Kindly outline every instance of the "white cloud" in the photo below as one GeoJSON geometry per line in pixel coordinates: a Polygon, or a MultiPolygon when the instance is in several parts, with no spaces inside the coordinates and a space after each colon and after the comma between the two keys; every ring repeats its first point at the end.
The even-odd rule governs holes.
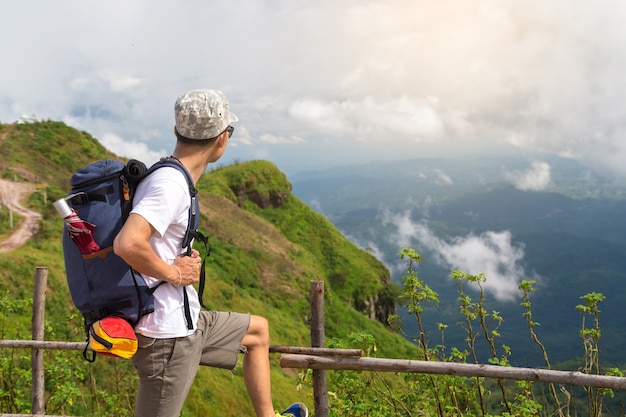
{"type": "Polygon", "coordinates": [[[307,204],[316,211],[321,214],[324,214],[322,209],[321,202],[317,199],[313,199],[307,204]]]}
{"type": "Polygon", "coordinates": [[[417,141],[432,140],[441,136],[444,131],[443,123],[436,108],[437,100],[432,98],[412,98],[405,95],[396,98],[382,101],[370,96],[355,100],[349,99],[342,101],[324,101],[317,99],[303,99],[292,103],[289,110],[292,117],[306,123],[320,133],[327,133],[361,140],[374,141],[391,140],[396,135],[417,141]]]}
{"type": "MultiPolygon", "coordinates": [[[[381,262],[384,263],[385,257],[383,250],[374,242],[369,240],[356,238],[348,234],[344,234],[347,239],[363,250],[367,252],[381,262]]],[[[392,269],[390,266],[385,264],[388,269],[392,269]]]]}
{"type": "Polygon", "coordinates": [[[434,169],[435,173],[437,177],[436,183],[442,185],[451,185],[454,183],[453,181],[443,170],[439,169],[434,169]]]}
{"type": "Polygon", "coordinates": [[[527,170],[522,172],[518,171],[508,172],[504,174],[512,181],[516,188],[525,191],[540,191],[545,189],[550,185],[551,179],[551,168],[548,163],[540,161],[533,161],[530,168],[527,170]]]}
{"type": "Polygon", "coordinates": [[[80,76],[73,79],[69,81],[69,87],[70,91],[81,91],[88,87],[89,81],[89,79],[85,77],[80,76]]]}
{"type": "Polygon", "coordinates": [[[102,78],[105,82],[106,81],[110,89],[115,92],[122,91],[138,85],[143,81],[141,79],[131,74],[125,74],[120,72],[116,70],[103,70],[98,72],[98,76],[102,78]]]}
{"type": "Polygon", "coordinates": [[[126,140],[115,134],[111,133],[105,133],[99,141],[108,149],[115,150],[114,152],[120,156],[140,160],[149,166],[158,161],[162,157],[169,154],[164,150],[157,151],[150,150],[146,143],[126,140]]]}
{"type": "Polygon", "coordinates": [[[383,225],[387,224],[391,224],[396,227],[396,233],[392,234],[388,239],[397,243],[398,247],[409,247],[413,245],[414,241],[413,239],[417,236],[420,228],[419,224],[415,222],[411,219],[411,212],[407,210],[407,211],[398,214],[390,212],[389,210],[383,210],[382,215],[382,221],[383,225]]]}
{"type": "MultiPolygon", "coordinates": [[[[522,279],[530,279],[520,264],[524,257],[524,246],[515,246],[512,241],[512,237],[509,231],[488,231],[477,236],[472,234],[446,241],[435,236],[425,223],[414,222],[411,218],[411,212],[398,213],[385,212],[383,216],[383,223],[394,225],[397,231],[388,238],[402,247],[413,247],[418,251],[426,249],[433,252],[435,256],[434,260],[453,269],[476,275],[484,273],[486,280],[483,286],[486,291],[494,295],[497,299],[505,301],[513,301],[519,294],[518,286],[522,279]]],[[[538,278],[533,274],[533,279],[538,278]]]]}
{"type": "Polygon", "coordinates": [[[348,133],[349,129],[348,122],[344,117],[345,112],[340,108],[345,105],[341,103],[328,103],[318,99],[303,99],[297,101],[291,105],[289,111],[291,116],[295,118],[308,123],[317,128],[318,131],[325,131],[330,133],[343,134],[348,133]]]}
{"type": "Polygon", "coordinates": [[[276,136],[269,134],[263,134],[259,137],[259,141],[262,142],[272,144],[291,144],[304,143],[306,142],[303,138],[295,136],[289,137],[290,138],[280,136],[276,136]]]}

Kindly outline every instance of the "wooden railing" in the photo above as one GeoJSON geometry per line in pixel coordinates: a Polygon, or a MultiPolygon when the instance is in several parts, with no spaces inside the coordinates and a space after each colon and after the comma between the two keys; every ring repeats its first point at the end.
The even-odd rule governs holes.
{"type": "MultiPolygon", "coordinates": [[[[324,347],[324,282],[312,280],[310,288],[311,324],[311,347],[280,346],[270,345],[270,353],[281,353],[280,364],[283,368],[313,369],[314,417],[328,417],[329,412],[326,382],[326,370],[348,370],[436,374],[520,380],[626,390],[626,378],[610,376],[585,374],[580,372],[497,366],[493,365],[362,357],[363,352],[359,349],[332,349],[324,347]]],[[[44,398],[44,374],[43,349],[72,350],[84,350],[85,342],[44,341],[44,309],[48,270],[43,267],[37,267],[35,275],[35,284],[32,321],[32,340],[0,340],[0,348],[32,348],[32,392],[31,397],[33,414],[27,415],[0,414],[0,417],[23,417],[30,416],[63,417],[45,415],[44,398]]]]}

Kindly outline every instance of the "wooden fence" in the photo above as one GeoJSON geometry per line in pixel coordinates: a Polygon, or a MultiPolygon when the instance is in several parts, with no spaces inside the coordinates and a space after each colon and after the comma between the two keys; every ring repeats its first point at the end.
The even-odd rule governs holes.
{"type": "MultiPolygon", "coordinates": [[[[312,280],[310,288],[311,324],[311,347],[278,346],[270,345],[270,353],[281,353],[280,362],[281,367],[286,368],[313,369],[314,417],[328,417],[329,412],[326,382],[326,370],[350,370],[436,374],[520,380],[626,390],[626,378],[610,376],[585,374],[580,372],[548,370],[529,368],[505,367],[491,365],[363,357],[361,349],[332,349],[324,347],[324,282],[312,280]]],[[[32,389],[31,398],[33,414],[25,415],[0,414],[0,417],[25,417],[29,416],[48,417],[63,417],[46,415],[44,403],[44,372],[43,353],[44,349],[77,350],[82,351],[85,347],[85,342],[44,341],[44,309],[48,270],[44,267],[37,267],[35,275],[35,283],[32,320],[32,340],[0,340],[0,348],[32,348],[32,389]]]]}

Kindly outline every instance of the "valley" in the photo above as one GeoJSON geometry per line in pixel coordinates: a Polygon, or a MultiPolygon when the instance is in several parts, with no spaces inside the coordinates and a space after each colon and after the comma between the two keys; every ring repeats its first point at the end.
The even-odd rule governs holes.
{"type": "MultiPolygon", "coordinates": [[[[579,360],[584,351],[580,333],[583,317],[576,307],[585,302],[580,298],[591,292],[601,293],[607,298],[600,304],[601,358],[611,364],[621,364],[626,341],[622,334],[622,304],[626,294],[626,203],[624,183],[594,171],[573,160],[551,157],[536,159],[509,157],[494,159],[423,159],[377,163],[295,175],[291,178],[294,194],[324,215],[349,239],[376,256],[390,269],[393,281],[400,283],[407,266],[397,257],[402,247],[411,247],[428,260],[419,265],[419,275],[440,297],[439,307],[431,306],[424,314],[435,344],[438,337],[437,323],[446,323],[446,346],[465,347],[465,333],[457,324],[460,320],[457,304],[457,286],[450,276],[453,270],[485,275],[486,305],[503,316],[500,344],[513,345],[511,361],[521,366],[540,364],[543,359],[540,351],[530,338],[520,302],[521,292],[517,287],[522,280],[535,280],[535,290],[532,294],[533,318],[538,324],[537,333],[554,361],[579,360]]],[[[405,313],[405,329],[410,335],[416,332],[414,320],[405,313]]]]}

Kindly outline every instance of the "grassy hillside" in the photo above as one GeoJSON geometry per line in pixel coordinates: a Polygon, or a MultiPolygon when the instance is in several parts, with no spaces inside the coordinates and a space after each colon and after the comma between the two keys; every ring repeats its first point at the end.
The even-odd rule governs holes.
{"type": "MultiPolygon", "coordinates": [[[[204,302],[212,308],[248,312],[264,316],[270,321],[272,344],[309,346],[308,293],[310,280],[324,280],[327,288],[326,309],[327,338],[345,339],[353,332],[371,333],[378,342],[379,355],[387,357],[414,357],[414,347],[370,317],[382,318],[394,309],[395,288],[390,287],[389,271],[371,256],[352,245],[325,219],[311,210],[290,192],[291,186],[282,173],[270,162],[256,161],[225,167],[208,173],[200,181],[202,217],[201,228],[209,235],[212,252],[207,264],[208,278],[204,302]]],[[[38,190],[28,198],[27,206],[44,214],[39,230],[27,244],[0,257],[0,335],[3,339],[30,338],[30,305],[35,267],[49,267],[46,313],[46,340],[83,341],[82,321],[71,303],[65,280],[61,240],[62,222],[50,203],[67,194],[72,172],[95,160],[115,157],[87,133],[77,131],[59,122],[47,121],[32,124],[0,125],[0,176],[5,179],[34,183],[38,190]]],[[[86,364],[78,352],[47,352],[47,413],[78,415],[129,415],[137,382],[128,361],[100,357],[95,365],[86,364]],[[105,411],[99,408],[104,403],[115,404],[119,409],[105,411]]],[[[234,372],[212,369],[201,369],[185,407],[184,415],[207,415],[236,416],[253,414],[244,388],[240,365],[234,372]]],[[[0,378],[4,381],[0,393],[11,396],[12,412],[27,412],[30,400],[29,351],[0,351],[3,359],[0,378]]],[[[310,388],[296,390],[297,378],[293,371],[279,369],[277,356],[272,356],[273,389],[277,408],[298,398],[312,405],[310,388]]],[[[6,235],[11,231],[4,225],[0,229],[6,235]]]]}

